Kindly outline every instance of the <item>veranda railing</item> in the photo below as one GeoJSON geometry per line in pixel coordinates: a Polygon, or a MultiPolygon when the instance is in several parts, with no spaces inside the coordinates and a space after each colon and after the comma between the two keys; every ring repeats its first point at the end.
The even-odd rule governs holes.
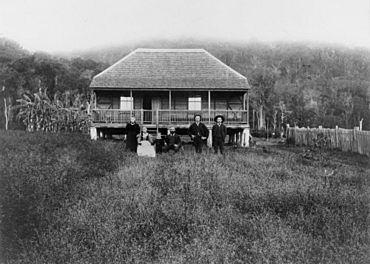
{"type": "Polygon", "coordinates": [[[200,110],[196,111],[190,110],[172,110],[164,109],[150,110],[138,109],[130,110],[108,109],[94,109],[92,112],[92,121],[96,123],[125,123],[129,121],[131,116],[135,116],[137,121],[143,124],[188,124],[194,121],[194,114],[200,114],[202,117],[202,122],[207,123],[213,123],[214,116],[221,115],[225,116],[225,124],[246,124],[248,111],[244,110],[200,110]]]}

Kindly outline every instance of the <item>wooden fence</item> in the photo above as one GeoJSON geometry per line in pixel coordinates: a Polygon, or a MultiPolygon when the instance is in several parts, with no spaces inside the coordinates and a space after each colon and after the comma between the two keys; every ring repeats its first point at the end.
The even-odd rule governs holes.
{"type": "Polygon", "coordinates": [[[338,127],[334,129],[322,128],[307,128],[289,127],[288,125],[287,132],[287,140],[292,143],[296,145],[314,146],[323,147],[331,149],[338,149],[342,151],[355,152],[355,153],[364,154],[370,157],[370,131],[360,131],[357,126],[353,129],[342,129],[338,127]]]}

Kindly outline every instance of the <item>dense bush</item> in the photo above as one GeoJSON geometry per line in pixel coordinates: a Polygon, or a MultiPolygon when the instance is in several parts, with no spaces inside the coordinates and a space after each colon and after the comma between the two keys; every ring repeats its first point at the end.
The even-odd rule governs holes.
{"type": "Polygon", "coordinates": [[[271,130],[267,130],[263,128],[264,129],[252,129],[251,132],[252,137],[263,138],[280,138],[281,136],[281,132],[278,130],[275,131],[271,130]]]}
{"type": "Polygon", "coordinates": [[[30,134],[21,133],[14,135],[4,134],[0,142],[8,151],[1,154],[7,174],[2,176],[2,213],[2,229],[3,245],[8,245],[3,253],[10,262],[49,263],[143,263],[147,262],[164,263],[369,263],[369,237],[370,167],[364,157],[358,156],[351,161],[348,155],[327,153],[325,165],[322,159],[302,162],[297,148],[272,149],[267,153],[258,148],[251,150],[229,150],[225,157],[205,154],[195,156],[188,151],[171,156],[164,154],[154,159],[143,158],[121,151],[121,143],[105,142],[92,142],[83,136],[30,134]],[[17,137],[22,137],[18,144],[17,137]]]}

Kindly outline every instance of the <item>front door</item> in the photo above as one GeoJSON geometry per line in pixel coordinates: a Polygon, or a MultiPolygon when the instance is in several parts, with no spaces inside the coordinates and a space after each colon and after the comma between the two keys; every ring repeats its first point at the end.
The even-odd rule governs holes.
{"type": "Polygon", "coordinates": [[[157,110],[160,109],[161,109],[161,99],[158,97],[153,97],[152,100],[152,107],[153,113],[152,115],[153,119],[153,123],[157,123],[156,122],[158,118],[158,121],[161,121],[159,120],[160,116],[157,116],[157,110]]]}
{"type": "Polygon", "coordinates": [[[152,100],[150,96],[144,96],[143,99],[143,103],[144,117],[143,119],[144,123],[151,123],[152,119],[152,100]]]}

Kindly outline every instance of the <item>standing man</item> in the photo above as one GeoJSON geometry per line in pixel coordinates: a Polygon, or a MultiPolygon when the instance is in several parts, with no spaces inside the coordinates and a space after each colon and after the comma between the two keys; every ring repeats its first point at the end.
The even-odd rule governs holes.
{"type": "Polygon", "coordinates": [[[213,126],[212,131],[212,137],[215,154],[218,154],[218,149],[220,149],[220,153],[223,154],[224,154],[224,143],[227,132],[226,126],[223,124],[224,120],[224,117],[220,115],[219,115],[215,117],[215,122],[217,123],[213,126]]]}
{"type": "Polygon", "coordinates": [[[138,142],[137,141],[137,136],[140,132],[140,127],[136,122],[135,117],[132,116],[129,123],[127,123],[126,128],[126,133],[125,137],[126,141],[126,149],[136,153],[137,151],[138,142]]]}
{"type": "Polygon", "coordinates": [[[169,150],[173,150],[176,152],[178,152],[180,150],[181,146],[181,139],[179,135],[177,133],[176,135],[175,127],[170,127],[170,134],[166,136],[165,140],[166,144],[166,152],[169,152],[169,150]]]}
{"type": "Polygon", "coordinates": [[[197,113],[194,117],[195,122],[189,127],[189,135],[193,141],[195,147],[196,153],[200,153],[202,152],[202,148],[204,143],[207,139],[209,135],[209,133],[208,129],[204,124],[200,122],[201,118],[202,117],[198,114],[197,113]]]}

